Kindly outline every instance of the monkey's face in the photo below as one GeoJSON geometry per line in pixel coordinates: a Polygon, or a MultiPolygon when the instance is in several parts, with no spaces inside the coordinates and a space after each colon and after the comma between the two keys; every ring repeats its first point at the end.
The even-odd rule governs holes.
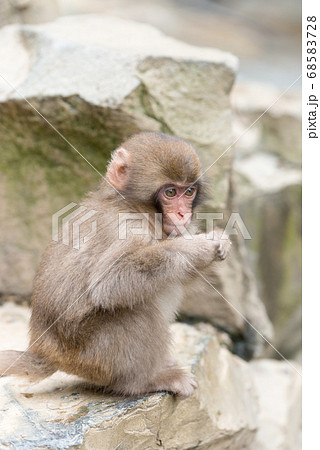
{"type": "Polygon", "coordinates": [[[158,194],[157,201],[163,215],[162,218],[162,223],[163,231],[169,235],[173,230],[181,234],[191,221],[193,204],[197,194],[197,186],[185,186],[176,184],[172,184],[161,188],[158,194]]]}
{"type": "Polygon", "coordinates": [[[151,213],[162,212],[162,230],[168,235],[175,231],[181,234],[191,221],[193,207],[204,199],[204,191],[200,160],[194,148],[188,143],[179,138],[154,132],[144,132],[130,137],[124,144],[113,153],[107,172],[107,179],[112,186],[122,193],[126,201],[126,205],[136,211],[151,213]]]}

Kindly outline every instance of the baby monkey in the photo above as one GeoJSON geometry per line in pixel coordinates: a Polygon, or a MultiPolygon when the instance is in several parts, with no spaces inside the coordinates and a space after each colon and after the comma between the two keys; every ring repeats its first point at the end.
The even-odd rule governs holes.
{"type": "Polygon", "coordinates": [[[184,285],[209,265],[226,257],[230,247],[230,241],[222,238],[221,230],[211,235],[196,233],[192,218],[192,210],[203,198],[200,161],[194,148],[182,139],[156,132],[142,132],[129,138],[112,155],[106,174],[97,191],[91,193],[82,204],[86,209],[96,211],[96,234],[78,249],[63,244],[62,240],[50,244],[44,254],[34,284],[30,325],[30,346],[26,352],[8,351],[0,352],[0,372],[9,375],[28,376],[31,381],[41,380],[59,370],[76,375],[113,393],[132,396],[159,391],[167,391],[184,396],[190,396],[196,388],[196,383],[191,374],[183,370],[171,357],[169,324],[173,321],[184,294],[184,285]],[[137,211],[147,218],[148,233],[127,233],[126,239],[119,238],[122,217],[126,217],[128,227],[137,227],[141,220],[136,219],[137,211]],[[162,216],[162,236],[155,236],[160,212],[162,216]],[[127,219],[129,213],[135,213],[132,221],[127,219]],[[184,235],[187,228],[189,239],[184,235]]]}

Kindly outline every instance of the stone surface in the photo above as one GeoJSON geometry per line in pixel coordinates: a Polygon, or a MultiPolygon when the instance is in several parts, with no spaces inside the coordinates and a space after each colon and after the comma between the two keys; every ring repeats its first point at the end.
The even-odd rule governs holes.
{"type": "MultiPolygon", "coordinates": [[[[302,364],[302,304],[295,305],[294,303],[293,312],[287,316],[289,317],[281,318],[285,325],[281,328],[277,328],[276,343],[276,347],[279,352],[287,357],[296,361],[300,364],[302,364]]],[[[280,359],[279,354],[273,349],[269,346],[263,353],[265,357],[271,358],[275,358],[280,359]]]]}
{"type": "Polygon", "coordinates": [[[253,240],[248,243],[252,265],[259,281],[261,295],[266,305],[267,311],[277,330],[281,330],[293,312],[301,304],[301,231],[302,227],[301,218],[301,185],[293,185],[280,190],[276,193],[254,196],[250,202],[244,202],[240,204],[240,209],[252,234],[253,240]]]}
{"type": "Polygon", "coordinates": [[[301,147],[302,143],[301,124],[301,91],[294,87],[293,89],[281,90],[269,85],[260,83],[242,83],[237,84],[232,94],[232,104],[235,115],[235,119],[234,126],[237,137],[254,122],[260,116],[254,127],[250,128],[237,143],[237,155],[241,154],[246,155],[255,153],[257,151],[278,156],[282,162],[289,162],[293,168],[301,166],[301,147]]]}
{"type": "Polygon", "coordinates": [[[41,0],[0,0],[0,26],[2,26],[11,23],[40,23],[55,19],[58,15],[58,4],[56,0],[46,0],[45,2],[41,0]]]}
{"type": "MultiPolygon", "coordinates": [[[[293,330],[289,317],[300,317],[295,313],[301,302],[301,128],[301,95],[299,91],[289,91],[284,93],[267,85],[259,84],[247,85],[240,82],[233,92],[232,101],[235,114],[234,135],[242,137],[236,142],[234,168],[235,192],[238,208],[253,239],[246,241],[252,270],[258,282],[259,292],[266,306],[268,314],[275,327],[275,346],[285,350],[284,356],[291,358],[295,355],[293,347],[284,344],[283,329],[293,330]],[[258,119],[257,123],[249,129],[250,125],[258,119]]],[[[299,358],[301,339],[290,339],[291,344],[295,342],[295,352],[299,358]]],[[[292,322],[296,325],[295,336],[300,335],[301,323],[298,319],[292,322]]]]}
{"type": "MultiPolygon", "coordinates": [[[[252,444],[252,449],[266,450],[270,449],[277,450],[301,450],[301,438],[298,431],[301,426],[301,416],[302,402],[301,398],[302,378],[294,372],[291,367],[284,363],[272,360],[251,361],[250,365],[254,383],[259,399],[259,408],[258,419],[259,427],[252,444]]],[[[296,368],[300,371],[300,367],[296,364],[296,368]]]]}
{"type": "MultiPolygon", "coordinates": [[[[91,448],[100,449],[128,448],[133,449],[193,449],[253,449],[283,450],[299,448],[287,446],[295,441],[300,431],[300,376],[285,362],[263,360],[247,363],[232,354],[220,343],[226,340],[209,325],[201,324],[196,328],[186,324],[174,324],[172,328],[177,356],[180,362],[195,374],[199,385],[195,395],[187,399],[178,399],[169,394],[161,393],[134,399],[107,397],[101,393],[90,391],[80,379],[59,372],[41,383],[28,384],[25,380],[9,377],[0,379],[0,444],[2,449],[11,446],[18,449],[45,448],[61,449],[74,448],[87,449],[91,448]]],[[[0,308],[0,334],[1,349],[9,348],[24,349],[26,344],[28,309],[9,303],[0,308]]]]}

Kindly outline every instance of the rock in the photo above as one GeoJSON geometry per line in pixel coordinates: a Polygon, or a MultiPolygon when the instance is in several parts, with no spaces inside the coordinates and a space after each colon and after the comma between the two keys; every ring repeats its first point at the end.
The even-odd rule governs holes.
{"type": "MultiPolygon", "coordinates": [[[[251,449],[267,450],[271,449],[276,450],[301,450],[301,416],[302,402],[301,398],[302,380],[301,376],[294,371],[286,362],[281,362],[270,360],[251,361],[250,365],[253,377],[253,381],[259,398],[258,430],[251,445],[251,449]]],[[[295,366],[298,371],[302,370],[297,363],[295,366]]]]}
{"type": "MultiPolygon", "coordinates": [[[[236,203],[252,238],[246,241],[246,246],[249,251],[249,262],[254,275],[258,281],[259,292],[275,328],[275,346],[288,349],[288,353],[284,353],[285,357],[293,358],[293,353],[299,354],[300,350],[297,346],[294,351],[283,345],[282,331],[301,302],[301,141],[301,108],[300,95],[297,91],[284,93],[265,85],[253,85],[239,84],[233,92],[233,105],[235,112],[235,136],[242,136],[236,144],[235,153],[234,172],[236,203]],[[251,129],[245,131],[270,105],[273,105],[257,122],[251,129]]],[[[301,326],[296,319],[296,335],[301,326]]],[[[299,339],[295,341],[299,347],[299,339]]]]}
{"type": "Polygon", "coordinates": [[[289,162],[294,167],[301,168],[301,147],[302,143],[301,122],[301,93],[293,84],[293,88],[287,92],[281,91],[274,87],[266,84],[256,83],[242,83],[237,84],[232,94],[232,103],[235,114],[235,120],[234,124],[235,132],[235,136],[239,136],[255,121],[260,117],[253,127],[249,129],[237,143],[237,150],[236,154],[246,155],[256,153],[257,150],[264,153],[277,155],[284,162],[289,162]]]}
{"type": "MultiPolygon", "coordinates": [[[[28,384],[24,379],[0,378],[1,415],[0,424],[1,446],[12,446],[18,449],[44,448],[65,449],[69,448],[96,449],[132,448],[137,449],[177,448],[186,449],[198,448],[205,449],[277,449],[296,448],[283,446],[274,447],[275,443],[293,442],[300,429],[300,408],[295,401],[300,396],[300,377],[286,362],[262,361],[247,363],[231,353],[218,342],[225,342],[209,324],[202,324],[196,328],[189,325],[176,323],[172,326],[175,348],[179,361],[196,375],[199,386],[195,395],[187,399],[175,398],[169,394],[161,393],[133,399],[111,397],[88,389],[81,379],[62,373],[58,373],[39,383],[28,384]]],[[[8,303],[1,308],[1,336],[12,336],[12,341],[4,346],[20,350],[26,347],[26,340],[28,309],[8,303]]],[[[3,350],[5,340],[0,339],[3,350]]]]}
{"type": "MultiPolygon", "coordinates": [[[[199,149],[205,167],[212,163],[230,143],[231,113],[229,103],[229,93],[234,80],[237,60],[234,56],[214,49],[194,47],[164,36],[152,27],[111,17],[90,15],[64,18],[45,25],[16,25],[3,28],[0,32],[0,112],[2,118],[0,126],[0,186],[3,205],[1,209],[0,242],[1,253],[0,268],[0,293],[30,295],[32,281],[41,253],[51,237],[51,215],[73,201],[79,201],[83,195],[97,185],[100,176],[77,152],[81,153],[100,174],[104,174],[110,152],[127,136],[141,130],[159,130],[175,134],[190,141],[199,149]],[[72,147],[35,112],[33,106],[75,147],[72,147]]],[[[228,200],[228,189],[231,158],[230,152],[208,176],[215,188],[214,207],[224,207],[228,200]]]]}
{"type": "Polygon", "coordinates": [[[11,23],[40,23],[55,19],[58,15],[58,5],[56,0],[47,0],[44,2],[40,0],[0,0],[0,26],[2,26],[11,23]]]}
{"type": "Polygon", "coordinates": [[[240,204],[240,209],[252,234],[252,241],[247,243],[252,256],[252,262],[259,279],[261,296],[265,303],[269,315],[274,324],[277,331],[282,329],[293,312],[301,304],[301,231],[302,227],[301,218],[301,185],[292,185],[275,193],[260,195],[251,199],[250,203],[244,202],[240,204]]]}
{"type": "Polygon", "coordinates": [[[285,189],[289,186],[301,184],[301,170],[287,166],[280,161],[276,156],[263,152],[258,151],[252,154],[237,160],[234,166],[237,175],[239,190],[237,193],[237,197],[243,201],[246,201],[251,198],[254,191],[256,196],[263,194],[273,194],[285,189]]]}
{"type": "MultiPolygon", "coordinates": [[[[293,312],[287,317],[283,318],[284,326],[283,328],[277,330],[277,339],[275,343],[277,350],[283,355],[298,362],[300,365],[302,362],[302,304],[298,304],[293,308],[293,312]]],[[[270,347],[265,349],[264,356],[279,359],[279,354],[270,347]]]]}

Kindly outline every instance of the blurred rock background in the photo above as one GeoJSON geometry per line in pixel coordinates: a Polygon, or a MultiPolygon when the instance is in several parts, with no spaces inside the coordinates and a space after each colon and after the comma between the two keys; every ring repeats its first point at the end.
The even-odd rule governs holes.
{"type": "Polygon", "coordinates": [[[61,15],[97,13],[101,13],[151,24],[168,35],[194,45],[215,47],[236,54],[241,60],[238,80],[247,79],[270,83],[284,89],[300,75],[301,17],[301,3],[297,0],[270,0],[266,2],[259,0],[192,0],[139,0],[134,2],[130,0],[45,0],[0,0],[0,25],[7,23],[39,23],[52,20],[61,15]]]}

